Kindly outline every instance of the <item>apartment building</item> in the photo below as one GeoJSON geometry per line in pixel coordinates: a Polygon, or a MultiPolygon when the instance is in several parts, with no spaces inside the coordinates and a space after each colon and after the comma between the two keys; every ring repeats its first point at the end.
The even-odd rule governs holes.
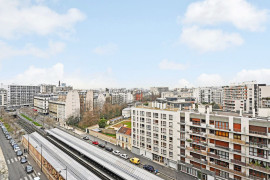
{"type": "Polygon", "coordinates": [[[34,95],[40,93],[40,86],[22,85],[8,85],[7,101],[7,105],[10,106],[33,106],[34,102],[34,95]]]}
{"type": "Polygon", "coordinates": [[[45,94],[52,94],[56,92],[56,85],[42,84],[40,86],[40,93],[45,94]]]}
{"type": "Polygon", "coordinates": [[[269,108],[270,106],[270,86],[259,86],[258,101],[258,107],[261,108],[269,108]]]}
{"type": "Polygon", "coordinates": [[[2,88],[0,88],[0,107],[6,106],[7,104],[7,90],[6,90],[2,88]]]}
{"type": "Polygon", "coordinates": [[[195,88],[193,92],[193,97],[195,97],[197,103],[215,103],[221,105],[222,105],[223,101],[223,91],[222,87],[198,87],[200,88],[195,88]]]}
{"type": "Polygon", "coordinates": [[[169,89],[168,87],[152,87],[151,86],[150,91],[153,95],[161,95],[162,92],[166,92],[170,90],[169,89]]]}
{"type": "Polygon", "coordinates": [[[136,107],[132,108],[132,152],[145,156],[150,159],[183,172],[204,180],[221,179],[232,179],[243,180],[254,179],[265,180],[270,179],[270,119],[261,117],[251,118],[244,114],[240,117],[238,113],[220,112],[199,113],[194,111],[180,111],[176,109],[171,109],[161,104],[136,107]]]}
{"type": "Polygon", "coordinates": [[[66,118],[66,114],[65,110],[66,102],[64,101],[60,101],[57,99],[50,99],[49,102],[49,109],[48,107],[49,112],[49,116],[53,118],[61,124],[65,124],[66,118]]]}
{"type": "Polygon", "coordinates": [[[37,94],[39,95],[35,95],[34,98],[34,108],[40,113],[44,114],[48,114],[49,112],[49,101],[51,97],[52,99],[53,95],[47,94],[37,94]]]}
{"type": "Polygon", "coordinates": [[[240,84],[236,85],[224,86],[223,89],[223,110],[228,111],[240,111],[241,108],[244,112],[252,112],[254,108],[256,112],[257,112],[259,105],[259,101],[264,97],[262,96],[260,97],[259,91],[260,89],[265,92],[269,91],[269,89],[263,87],[269,87],[264,84],[257,84],[256,80],[251,82],[244,82],[240,84]]]}
{"type": "Polygon", "coordinates": [[[117,146],[118,144],[121,148],[125,149],[127,149],[131,150],[131,128],[124,127],[121,127],[117,130],[116,134],[117,146]]]}
{"type": "Polygon", "coordinates": [[[114,104],[125,104],[132,103],[133,101],[133,95],[129,92],[125,93],[112,93],[111,96],[111,103],[114,104]]]}

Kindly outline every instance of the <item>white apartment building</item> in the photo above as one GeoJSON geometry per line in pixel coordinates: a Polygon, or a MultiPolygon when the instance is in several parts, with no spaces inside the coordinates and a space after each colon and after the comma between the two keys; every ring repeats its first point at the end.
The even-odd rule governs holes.
{"type": "Polygon", "coordinates": [[[159,103],[152,103],[150,107],[139,106],[131,108],[132,130],[132,152],[146,157],[152,160],[163,164],[171,167],[177,169],[177,163],[179,151],[178,146],[180,145],[177,139],[181,136],[179,135],[180,127],[176,124],[179,122],[180,116],[178,109],[174,109],[166,110],[166,105],[159,103]],[[160,107],[162,109],[157,109],[156,107],[160,107]]]}
{"type": "Polygon", "coordinates": [[[33,100],[35,95],[39,93],[40,93],[40,86],[22,85],[8,85],[7,101],[7,105],[10,106],[33,106],[34,102],[33,100]]]}
{"type": "Polygon", "coordinates": [[[66,103],[63,101],[59,101],[56,99],[50,99],[49,102],[49,115],[52,117],[61,124],[65,124],[66,118],[66,114],[65,109],[66,103]]]}
{"type": "Polygon", "coordinates": [[[6,106],[7,104],[7,90],[6,90],[2,88],[0,90],[0,107],[6,106]]]}
{"type": "Polygon", "coordinates": [[[260,88],[264,90],[265,84],[257,84],[256,80],[251,82],[244,82],[240,84],[235,85],[225,86],[223,88],[223,110],[228,111],[240,111],[241,108],[244,112],[253,112],[253,108],[256,112],[259,106],[259,99],[263,96],[259,97],[259,90],[260,88]]]}
{"type": "Polygon", "coordinates": [[[223,101],[223,92],[222,87],[197,87],[199,88],[195,88],[193,92],[193,97],[195,97],[197,103],[214,103],[222,105],[223,101]]]}
{"type": "Polygon", "coordinates": [[[41,84],[40,87],[40,93],[45,94],[52,94],[56,92],[56,85],[41,84]]]}
{"type": "Polygon", "coordinates": [[[166,92],[170,90],[169,89],[168,87],[150,87],[150,92],[154,95],[161,95],[162,92],[166,92]]]}
{"type": "Polygon", "coordinates": [[[133,101],[133,95],[129,92],[125,93],[112,93],[111,96],[111,103],[114,104],[125,104],[132,103],[133,101]]]}
{"type": "Polygon", "coordinates": [[[48,114],[49,112],[49,101],[52,96],[53,95],[43,94],[37,94],[39,95],[35,95],[34,98],[34,108],[40,113],[44,114],[48,114]]]}

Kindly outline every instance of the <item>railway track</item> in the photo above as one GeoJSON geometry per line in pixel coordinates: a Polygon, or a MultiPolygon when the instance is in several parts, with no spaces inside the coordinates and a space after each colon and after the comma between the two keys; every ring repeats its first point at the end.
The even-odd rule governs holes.
{"type": "Polygon", "coordinates": [[[107,180],[123,180],[118,175],[111,172],[105,169],[104,168],[104,167],[95,162],[72,149],[71,148],[66,146],[65,144],[60,142],[56,139],[50,136],[47,136],[45,131],[42,130],[35,126],[36,125],[31,124],[25,120],[20,118],[19,117],[17,123],[28,133],[38,132],[38,133],[53,144],[71,157],[86,168],[95,174],[102,179],[107,180]]]}

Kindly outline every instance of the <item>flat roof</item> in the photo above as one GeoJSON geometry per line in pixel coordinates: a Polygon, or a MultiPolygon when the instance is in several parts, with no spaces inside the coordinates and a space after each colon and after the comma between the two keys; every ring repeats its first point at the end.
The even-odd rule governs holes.
{"type": "Polygon", "coordinates": [[[71,147],[75,149],[89,158],[95,161],[116,174],[125,179],[144,180],[159,180],[163,179],[145,170],[140,168],[133,164],[118,157],[97,147],[71,135],[63,131],[56,128],[49,130],[47,130],[48,133],[71,147]]]}
{"type": "MultiPolygon", "coordinates": [[[[29,141],[32,146],[40,153],[41,153],[41,144],[42,146],[42,155],[58,172],[61,171],[60,173],[62,177],[66,178],[66,171],[64,170],[67,166],[67,173],[68,179],[76,180],[80,179],[83,180],[87,180],[91,179],[96,180],[100,180],[100,178],[87,169],[61,150],[44,138],[36,132],[35,132],[29,135],[29,141]]],[[[24,135],[24,139],[28,139],[28,135],[24,135]]]]}

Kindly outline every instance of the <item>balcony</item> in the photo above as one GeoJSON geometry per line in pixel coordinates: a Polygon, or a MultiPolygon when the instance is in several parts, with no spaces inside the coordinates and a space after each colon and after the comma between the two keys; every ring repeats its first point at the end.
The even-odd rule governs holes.
{"type": "Polygon", "coordinates": [[[243,162],[238,160],[232,159],[231,158],[231,162],[235,164],[241,165],[242,166],[246,166],[246,163],[243,162]]]}
{"type": "Polygon", "coordinates": [[[244,141],[237,139],[230,139],[231,144],[232,143],[245,145],[245,141],[244,141]]]}
{"type": "Polygon", "coordinates": [[[266,148],[269,146],[266,144],[253,142],[249,142],[249,145],[254,146],[256,146],[262,148],[266,148]]]}
{"type": "Polygon", "coordinates": [[[259,165],[254,165],[256,164],[249,163],[248,166],[252,169],[260,171],[266,173],[270,173],[270,169],[269,168],[265,168],[259,165]]]}
{"type": "Polygon", "coordinates": [[[192,156],[187,156],[188,159],[192,160],[201,164],[203,164],[207,165],[207,161],[205,160],[196,158],[192,156]]]}
{"type": "Polygon", "coordinates": [[[233,132],[241,132],[241,129],[236,128],[232,129],[235,131],[233,132]]]}
{"type": "Polygon", "coordinates": [[[251,131],[249,131],[250,134],[254,134],[259,135],[267,136],[267,133],[263,132],[251,131]]]}
{"type": "Polygon", "coordinates": [[[225,141],[230,141],[230,139],[226,137],[218,136],[212,134],[208,134],[207,137],[213,139],[225,141]]]}
{"type": "Polygon", "coordinates": [[[207,156],[214,157],[212,158],[220,159],[220,156],[217,155],[213,153],[207,153],[207,156]]]}
{"type": "Polygon", "coordinates": [[[215,145],[215,147],[227,150],[228,151],[229,151],[229,147],[219,146],[221,145],[215,145]]]}
{"type": "Polygon", "coordinates": [[[230,169],[227,167],[218,165],[211,162],[209,162],[209,165],[216,168],[223,170],[227,172],[229,172],[237,175],[246,177],[246,172],[239,172],[232,169],[230,169]]]}
{"type": "Polygon", "coordinates": [[[266,178],[262,178],[257,176],[249,175],[249,179],[250,179],[254,180],[252,179],[257,180],[266,180],[266,178]]]}

